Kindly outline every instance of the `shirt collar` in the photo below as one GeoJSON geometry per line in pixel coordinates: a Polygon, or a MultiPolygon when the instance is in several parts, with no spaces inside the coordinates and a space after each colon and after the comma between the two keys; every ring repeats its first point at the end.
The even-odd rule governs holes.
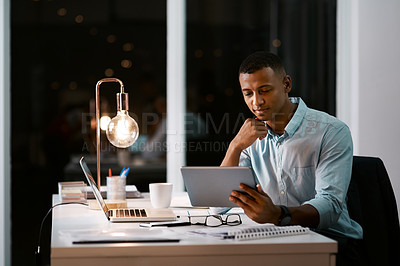
{"type": "Polygon", "coordinates": [[[290,138],[291,137],[292,137],[301,124],[306,112],[308,108],[304,102],[300,97],[292,97],[288,98],[290,99],[292,103],[298,104],[298,106],[294,114],[285,128],[285,130],[290,138]]]}

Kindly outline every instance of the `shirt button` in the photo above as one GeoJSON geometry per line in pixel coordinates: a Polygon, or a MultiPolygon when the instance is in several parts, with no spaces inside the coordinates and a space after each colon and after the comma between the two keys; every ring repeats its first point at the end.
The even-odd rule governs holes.
{"type": "Polygon", "coordinates": [[[283,195],[286,193],[283,191],[280,192],[282,196],[283,195]]]}

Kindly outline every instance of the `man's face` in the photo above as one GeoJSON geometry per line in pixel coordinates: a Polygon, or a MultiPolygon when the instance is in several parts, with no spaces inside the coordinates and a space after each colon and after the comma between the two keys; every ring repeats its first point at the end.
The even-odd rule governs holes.
{"type": "Polygon", "coordinates": [[[270,68],[264,68],[250,74],[246,73],[242,73],[239,75],[239,79],[244,99],[249,108],[256,116],[259,120],[266,121],[270,121],[275,119],[280,115],[285,115],[285,105],[287,105],[288,99],[288,94],[291,88],[291,82],[290,77],[277,74],[270,68]]]}

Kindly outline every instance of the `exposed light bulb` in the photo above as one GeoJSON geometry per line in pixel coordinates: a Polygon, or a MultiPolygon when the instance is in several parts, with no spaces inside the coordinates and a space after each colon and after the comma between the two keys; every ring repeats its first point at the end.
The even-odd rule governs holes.
{"type": "Polygon", "coordinates": [[[137,122],[132,118],[131,118],[126,110],[119,110],[116,116],[112,119],[108,125],[106,132],[107,137],[111,144],[117,147],[122,148],[126,148],[132,145],[137,139],[139,135],[139,128],[137,122]]]}

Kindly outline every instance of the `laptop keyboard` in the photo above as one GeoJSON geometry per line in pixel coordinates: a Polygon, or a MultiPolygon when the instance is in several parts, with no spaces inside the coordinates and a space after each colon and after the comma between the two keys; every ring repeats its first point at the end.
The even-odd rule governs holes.
{"type": "Polygon", "coordinates": [[[147,217],[147,214],[145,209],[111,209],[109,211],[112,217],[147,217]]]}

